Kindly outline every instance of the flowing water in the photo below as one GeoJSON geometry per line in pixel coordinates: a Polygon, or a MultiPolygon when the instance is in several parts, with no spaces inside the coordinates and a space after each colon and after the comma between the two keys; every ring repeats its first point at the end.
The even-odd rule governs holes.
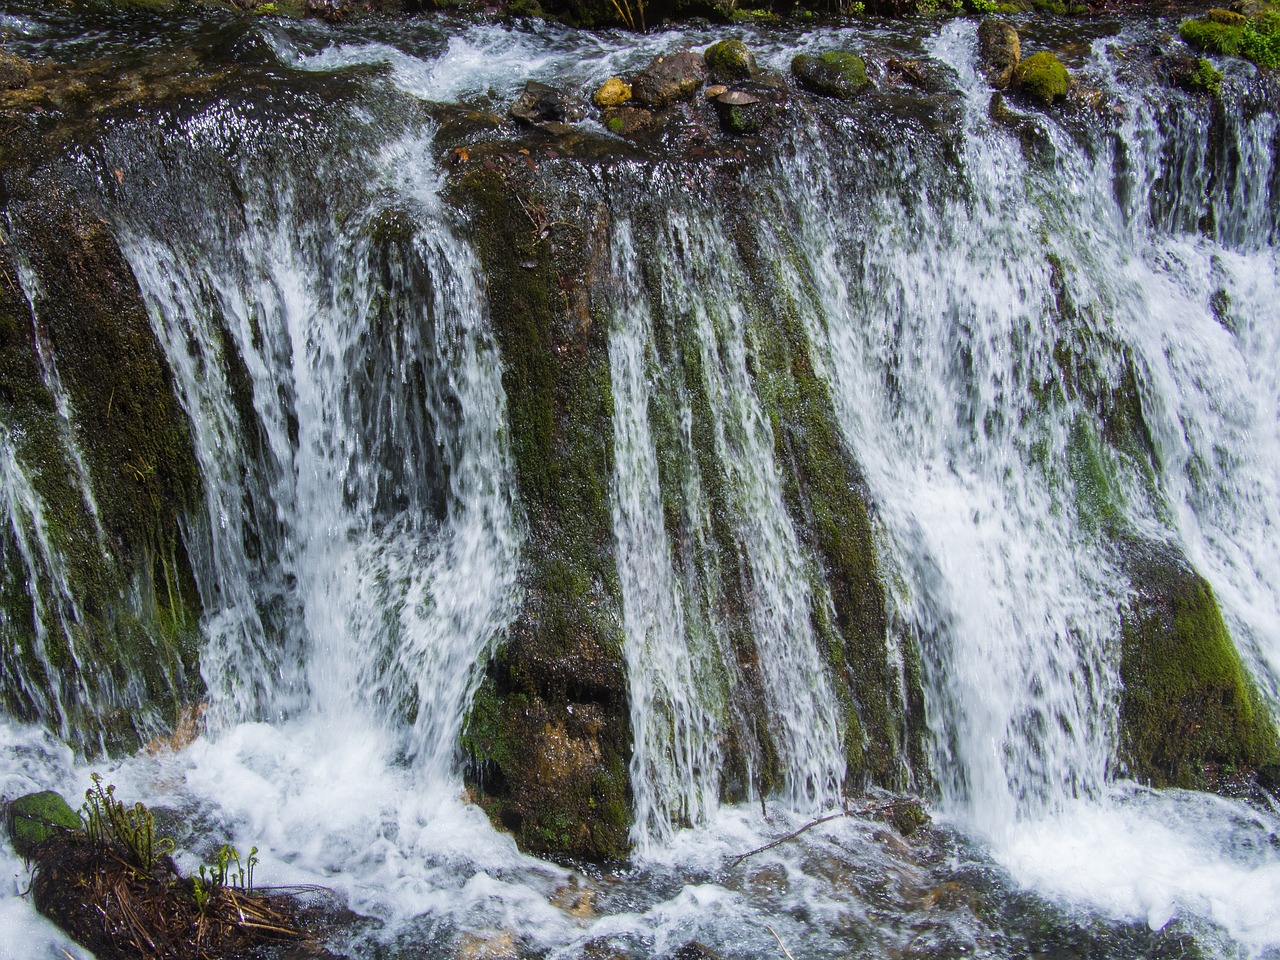
{"type": "MultiPolygon", "coordinates": [[[[446,186],[427,106],[447,102],[500,111],[529,78],[589,88],[666,50],[717,40],[713,31],[629,37],[441,19],[388,24],[190,21],[160,41],[130,20],[81,36],[73,22],[2,8],[0,26],[21,54],[130,63],[188,44],[245,77],[242,90],[165,107],[155,123],[117,123],[69,158],[70,175],[101,192],[192,423],[205,502],[186,534],[202,605],[208,730],[182,752],[87,762],[66,744],[67,731],[0,718],[0,795],[53,787],[76,797],[98,769],[125,795],[174,812],[182,866],[194,868],[210,835],[260,849],[259,883],[325,885],[367,918],[334,940],[353,956],[539,955],[661,956],[696,938],[729,957],[799,956],[1183,956],[1280,956],[1280,817],[1204,793],[1142,790],[1116,771],[1119,620],[1131,586],[1108,534],[1119,518],[1146,538],[1176,543],[1213,586],[1231,631],[1274,712],[1280,690],[1280,550],[1270,532],[1280,517],[1277,350],[1277,117],[1267,110],[1231,108],[1262,95],[1251,67],[1227,64],[1226,113],[1210,139],[1208,105],[1144,80],[1130,56],[1170,24],[1095,27],[1071,64],[1101,95],[1102,111],[1000,124],[976,70],[972,20],[745,36],[764,64],[784,71],[795,52],[854,45],[925,62],[944,91],[927,114],[826,121],[805,112],[775,159],[752,169],[751,217],[764,265],[743,263],[730,210],[701,182],[624,165],[582,187],[609,210],[607,271],[591,282],[607,317],[614,418],[612,512],[632,719],[635,859],[625,866],[578,868],[528,858],[465,797],[456,743],[486,658],[518,610],[522,520],[511,467],[501,357],[489,331],[485,279],[446,186]],[[791,521],[755,361],[761,300],[795,310],[812,367],[831,392],[842,437],[865,475],[896,641],[920,648],[927,767],[901,776],[936,783],[935,826],[907,843],[869,817],[845,817],[740,863],[734,857],[840,806],[850,732],[819,650],[831,590],[791,521]],[[1098,439],[1107,427],[1083,395],[1057,390],[1063,345],[1104,384],[1133,379],[1155,453],[1154,466],[1098,439]],[[759,675],[743,675],[725,599],[733,577],[748,583],[743,616],[759,675]],[[691,432],[705,412],[724,502],[714,507],[691,432]],[[762,801],[756,790],[771,749],[782,780],[762,801]],[[674,325],[698,375],[686,380],[668,341],[674,325]],[[727,790],[725,742],[738,744],[741,783],[727,790]],[[714,542],[720,522],[739,547],[732,571],[714,542]],[[767,720],[768,749],[742,706],[753,695],[767,720]]],[[[5,571],[26,579],[45,626],[80,620],[43,505],[6,427],[0,434],[5,571]]],[[[27,872],[4,848],[0,958],[84,956],[21,899],[27,872]]],[[[905,681],[904,651],[890,644],[888,670],[905,681]]],[[[40,293],[25,275],[22,287],[38,320],[40,293]]]]}

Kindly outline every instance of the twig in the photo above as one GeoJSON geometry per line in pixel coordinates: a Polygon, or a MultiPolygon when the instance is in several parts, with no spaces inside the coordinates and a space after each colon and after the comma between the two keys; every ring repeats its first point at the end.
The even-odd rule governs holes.
{"type": "Polygon", "coordinates": [[[795,838],[814,827],[843,817],[857,817],[886,812],[899,807],[915,804],[917,800],[902,800],[880,805],[875,805],[858,810],[847,810],[819,818],[808,823],[788,834],[760,847],[735,857],[729,863],[730,868],[736,866],[745,859],[778,846],[795,838]]]}
{"type": "Polygon", "coordinates": [[[794,960],[794,958],[774,928],[770,925],[766,923],[766,927],[769,931],[774,936],[783,952],[789,960],[794,960]]]}

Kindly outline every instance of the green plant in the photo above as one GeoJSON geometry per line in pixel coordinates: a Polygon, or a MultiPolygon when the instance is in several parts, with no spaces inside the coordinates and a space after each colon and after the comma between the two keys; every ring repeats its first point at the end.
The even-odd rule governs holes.
{"type": "Polygon", "coordinates": [[[116,849],[126,860],[148,873],[154,868],[157,857],[173,852],[174,844],[170,839],[155,840],[153,815],[142,802],[136,802],[131,810],[115,797],[115,785],[103,786],[101,777],[96,772],[92,775],[93,785],[86,793],[82,814],[89,838],[99,845],[116,849]]]}
{"type": "Polygon", "coordinates": [[[1223,76],[1206,58],[1199,58],[1195,70],[1189,78],[1190,85],[1195,88],[1203,90],[1211,96],[1216,98],[1220,95],[1223,76]]]}

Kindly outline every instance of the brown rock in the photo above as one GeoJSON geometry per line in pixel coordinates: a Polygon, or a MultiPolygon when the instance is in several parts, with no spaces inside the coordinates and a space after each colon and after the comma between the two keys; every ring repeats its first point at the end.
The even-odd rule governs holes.
{"type": "Polygon", "coordinates": [[[654,107],[663,107],[679,101],[691,99],[707,78],[707,65],[700,53],[684,52],[668,56],[655,58],[651,63],[635,80],[632,86],[632,98],[639,102],[654,107]]]}
{"type": "Polygon", "coordinates": [[[1020,39],[1014,27],[1003,21],[988,19],[979,24],[978,38],[980,69],[990,85],[1002,90],[1010,84],[1015,69],[1020,61],[1020,39]]]}
{"type": "Polygon", "coordinates": [[[24,59],[0,50],[0,90],[17,89],[26,86],[30,80],[32,72],[31,64],[24,59]]]}

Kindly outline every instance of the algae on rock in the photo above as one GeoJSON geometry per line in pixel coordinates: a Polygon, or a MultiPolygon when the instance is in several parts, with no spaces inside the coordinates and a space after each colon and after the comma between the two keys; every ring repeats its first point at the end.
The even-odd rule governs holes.
{"type": "Polygon", "coordinates": [[[1135,592],[1123,617],[1121,662],[1120,741],[1119,759],[1129,774],[1158,787],[1204,788],[1211,785],[1206,769],[1214,765],[1255,768],[1280,761],[1280,742],[1274,722],[1240,658],[1209,584],[1166,545],[1140,544],[1135,547],[1131,576],[1135,592]]]}
{"type": "Polygon", "coordinates": [[[525,850],[597,859],[625,856],[630,817],[627,772],[630,750],[619,592],[613,558],[608,484],[612,471],[612,416],[606,332],[594,319],[581,278],[591,270],[584,233],[594,228],[589,212],[557,213],[555,245],[527,211],[545,209],[524,166],[498,162],[489,169],[474,163],[455,183],[456,196],[472,218],[473,236],[487,278],[490,315],[503,360],[516,479],[528,529],[521,574],[524,606],[489,665],[468,719],[462,742],[473,763],[469,776],[494,820],[514,831],[525,850]]]}

